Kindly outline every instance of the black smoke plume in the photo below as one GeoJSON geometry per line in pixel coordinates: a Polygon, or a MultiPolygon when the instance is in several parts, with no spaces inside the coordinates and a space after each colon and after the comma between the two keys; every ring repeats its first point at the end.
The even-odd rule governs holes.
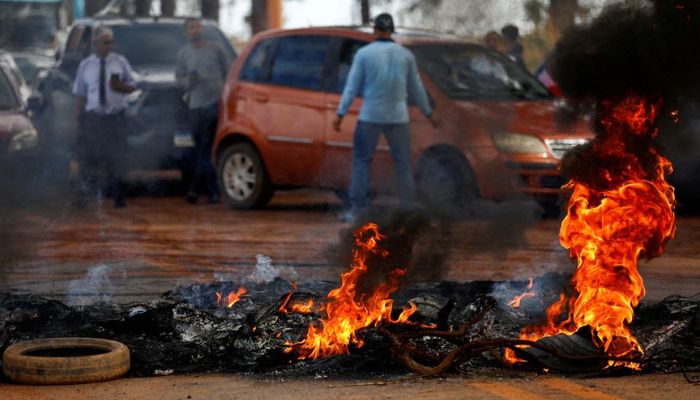
{"type": "Polygon", "coordinates": [[[700,96],[700,2],[692,0],[649,0],[618,3],[606,7],[599,17],[590,23],[575,27],[565,35],[557,45],[553,56],[551,72],[573,109],[589,113],[601,99],[613,99],[633,93],[645,98],[664,98],[664,109],[676,107],[683,100],[700,96]]]}
{"type": "MultiPolygon", "coordinates": [[[[563,161],[563,168],[568,177],[579,182],[584,182],[598,189],[617,186],[625,177],[625,171],[630,162],[641,164],[648,178],[653,180],[657,173],[655,147],[673,160],[683,153],[700,152],[700,148],[676,146],[676,154],[667,152],[675,137],[698,135],[695,128],[700,115],[695,111],[700,100],[700,2],[689,0],[645,0],[620,2],[607,6],[599,16],[590,23],[577,26],[563,36],[555,49],[550,70],[565,96],[568,105],[563,110],[561,121],[571,121],[583,115],[592,116],[592,127],[598,137],[598,142],[611,142],[610,131],[602,126],[604,120],[609,118],[612,110],[631,98],[644,99],[647,105],[658,108],[654,126],[647,127],[645,135],[626,135],[621,142],[626,156],[633,155],[634,160],[601,153],[592,143],[570,152],[563,161]],[[601,179],[600,168],[602,164],[613,179],[601,179]],[[656,139],[652,133],[659,128],[660,135],[656,139]]],[[[696,161],[690,168],[700,168],[696,161]]]]}

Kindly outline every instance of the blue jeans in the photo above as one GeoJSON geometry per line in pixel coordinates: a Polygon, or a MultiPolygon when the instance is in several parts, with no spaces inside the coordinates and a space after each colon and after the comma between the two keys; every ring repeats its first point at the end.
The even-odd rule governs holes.
{"type": "Polygon", "coordinates": [[[354,212],[358,212],[368,207],[367,193],[370,168],[374,153],[381,134],[383,133],[389,144],[394,163],[396,177],[395,181],[401,209],[409,209],[413,207],[415,198],[414,185],[410,161],[409,123],[371,123],[358,121],[355,131],[353,141],[352,164],[352,173],[349,192],[349,199],[351,208],[354,212]]]}

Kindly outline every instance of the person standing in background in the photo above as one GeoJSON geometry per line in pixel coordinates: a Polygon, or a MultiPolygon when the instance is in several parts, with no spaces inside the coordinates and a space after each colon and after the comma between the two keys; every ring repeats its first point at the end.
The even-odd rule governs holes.
{"type": "Polygon", "coordinates": [[[505,46],[505,52],[511,59],[524,68],[525,66],[523,56],[523,47],[519,40],[519,29],[515,25],[509,24],[501,28],[501,33],[504,40],[505,46]]]}
{"type": "Polygon", "coordinates": [[[502,36],[497,32],[492,30],[488,32],[484,37],[484,44],[491,49],[498,52],[505,53],[505,44],[502,36]]]}
{"type": "Polygon", "coordinates": [[[186,198],[189,203],[193,204],[197,203],[200,187],[206,188],[209,203],[219,203],[220,197],[216,175],[211,159],[212,142],[216,131],[218,116],[219,100],[226,78],[229,66],[225,52],[220,46],[205,39],[203,35],[203,26],[200,18],[189,17],[185,21],[184,28],[190,43],[179,51],[176,64],[176,79],[185,92],[184,98],[189,110],[189,121],[195,145],[194,164],[194,172],[186,198]]]}
{"type": "Polygon", "coordinates": [[[103,189],[99,178],[106,175],[109,192],[113,198],[115,208],[126,207],[125,179],[126,171],[125,158],[127,151],[127,128],[124,112],[128,106],[127,95],[136,90],[131,67],[126,58],[111,51],[114,42],[112,29],[104,26],[97,26],[94,35],[94,53],[80,63],[74,83],[73,92],[76,97],[76,119],[79,130],[76,146],[80,178],[75,205],[80,208],[85,207],[90,189],[103,189]]]}

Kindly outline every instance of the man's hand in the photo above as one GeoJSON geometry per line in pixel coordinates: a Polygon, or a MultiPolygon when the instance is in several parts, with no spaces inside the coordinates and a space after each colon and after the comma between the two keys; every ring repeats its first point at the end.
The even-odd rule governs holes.
{"type": "Polygon", "coordinates": [[[428,117],[427,117],[433,128],[438,128],[439,124],[439,120],[435,117],[435,114],[432,114],[428,117]]]}
{"type": "Polygon", "coordinates": [[[333,121],[333,126],[335,130],[335,131],[340,132],[343,118],[342,116],[336,116],[336,117],[333,121]]]}
{"type": "Polygon", "coordinates": [[[122,93],[127,93],[125,94],[131,93],[136,90],[137,90],[137,88],[131,85],[130,85],[118,80],[110,80],[110,88],[115,91],[122,93]]]}

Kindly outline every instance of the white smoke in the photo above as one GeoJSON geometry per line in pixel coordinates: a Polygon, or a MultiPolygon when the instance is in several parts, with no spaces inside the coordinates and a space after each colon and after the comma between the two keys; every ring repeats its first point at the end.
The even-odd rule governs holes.
{"type": "Polygon", "coordinates": [[[68,286],[66,297],[66,304],[74,306],[84,306],[102,302],[110,302],[115,289],[109,277],[110,267],[105,264],[100,264],[90,268],[81,279],[71,281],[68,286]]]}
{"type": "Polygon", "coordinates": [[[251,274],[247,276],[246,280],[255,283],[268,283],[277,278],[283,278],[287,280],[293,281],[297,279],[297,273],[293,267],[273,267],[271,258],[263,255],[256,255],[256,265],[254,270],[251,274]]]}

